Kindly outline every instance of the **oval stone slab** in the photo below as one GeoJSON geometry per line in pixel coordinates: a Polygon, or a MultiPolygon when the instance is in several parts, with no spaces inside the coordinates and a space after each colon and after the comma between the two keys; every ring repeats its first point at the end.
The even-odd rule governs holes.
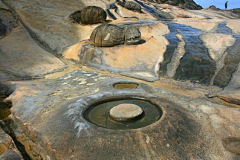
{"type": "Polygon", "coordinates": [[[122,104],[118,105],[114,107],[110,110],[110,114],[109,114],[112,119],[118,121],[130,121],[140,118],[143,113],[143,112],[142,108],[134,104],[122,104]]]}

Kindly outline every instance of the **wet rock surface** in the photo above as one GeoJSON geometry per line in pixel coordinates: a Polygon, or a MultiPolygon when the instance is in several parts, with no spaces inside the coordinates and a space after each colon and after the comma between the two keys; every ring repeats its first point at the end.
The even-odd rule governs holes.
{"type": "Polygon", "coordinates": [[[146,1],[153,2],[163,4],[168,4],[181,7],[189,9],[196,10],[202,9],[202,7],[201,6],[196,4],[193,0],[154,0],[156,1],[152,0],[143,0],[146,1]]]}
{"type": "MultiPolygon", "coordinates": [[[[5,157],[30,159],[171,159],[239,159],[239,153],[240,77],[239,54],[239,36],[240,32],[238,15],[230,11],[206,9],[200,10],[187,10],[179,7],[192,7],[173,1],[161,4],[139,0],[131,1],[141,5],[141,13],[129,10],[112,0],[71,0],[67,2],[60,0],[51,1],[25,0],[18,1],[2,0],[0,4],[0,22],[1,26],[0,53],[0,95],[4,95],[4,103],[0,103],[0,108],[8,108],[8,113],[1,112],[0,124],[4,132],[0,130],[1,160],[5,157]],[[114,42],[104,42],[105,39],[112,38],[107,32],[93,38],[89,36],[99,24],[79,25],[80,19],[76,18],[77,23],[72,23],[68,16],[73,13],[81,14],[80,10],[88,6],[97,6],[106,11],[106,26],[118,26],[122,32],[110,31],[116,35],[114,42]],[[143,114],[134,121],[126,122],[115,121],[109,118],[109,113],[112,107],[126,103],[141,106],[143,114]],[[98,37],[99,46],[89,45],[98,37]],[[140,36],[142,40],[136,45],[134,40],[138,41],[140,36]],[[129,41],[129,45],[123,45],[129,41]],[[16,146],[11,143],[13,140],[16,146]]],[[[95,11],[91,11],[83,18],[94,15],[95,11]]]]}

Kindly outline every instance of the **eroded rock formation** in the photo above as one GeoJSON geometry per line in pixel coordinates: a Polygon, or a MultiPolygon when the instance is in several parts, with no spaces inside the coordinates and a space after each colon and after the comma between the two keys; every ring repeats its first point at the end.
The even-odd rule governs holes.
{"type": "Polygon", "coordinates": [[[104,24],[95,28],[91,34],[90,39],[90,44],[100,47],[109,47],[119,45],[124,43],[129,45],[132,44],[137,44],[140,42],[141,38],[141,34],[138,28],[134,27],[120,27],[115,25],[109,24],[104,24]]]}
{"type": "Polygon", "coordinates": [[[95,6],[89,6],[87,7],[86,7],[81,10],[76,11],[69,16],[72,21],[76,23],[83,24],[91,24],[102,23],[106,21],[107,14],[106,13],[102,8],[95,6]]]}

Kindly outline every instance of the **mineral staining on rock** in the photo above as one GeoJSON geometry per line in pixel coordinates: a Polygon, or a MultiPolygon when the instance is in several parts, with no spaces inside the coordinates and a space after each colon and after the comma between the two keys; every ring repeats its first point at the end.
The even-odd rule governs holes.
{"type": "Polygon", "coordinates": [[[108,24],[104,24],[95,28],[92,33],[90,37],[90,44],[100,47],[109,47],[117,45],[124,44],[124,43],[129,45],[132,44],[137,44],[140,42],[141,38],[141,34],[138,28],[134,27],[120,27],[116,25],[108,24]]]}
{"type": "Polygon", "coordinates": [[[96,6],[89,6],[87,7],[86,7],[81,10],[76,11],[69,16],[72,21],[73,22],[81,24],[91,24],[102,23],[106,21],[107,15],[105,11],[101,8],[96,6]]]}

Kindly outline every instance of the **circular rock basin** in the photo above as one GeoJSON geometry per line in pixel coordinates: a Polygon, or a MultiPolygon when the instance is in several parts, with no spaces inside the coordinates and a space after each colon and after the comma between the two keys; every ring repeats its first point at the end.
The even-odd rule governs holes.
{"type": "Polygon", "coordinates": [[[123,130],[126,129],[135,129],[147,126],[157,121],[161,118],[162,114],[162,113],[161,109],[150,102],[146,100],[134,99],[132,99],[128,98],[130,99],[126,99],[110,100],[106,101],[98,102],[89,106],[85,111],[83,115],[85,119],[94,124],[100,127],[111,129],[123,130]]]}

